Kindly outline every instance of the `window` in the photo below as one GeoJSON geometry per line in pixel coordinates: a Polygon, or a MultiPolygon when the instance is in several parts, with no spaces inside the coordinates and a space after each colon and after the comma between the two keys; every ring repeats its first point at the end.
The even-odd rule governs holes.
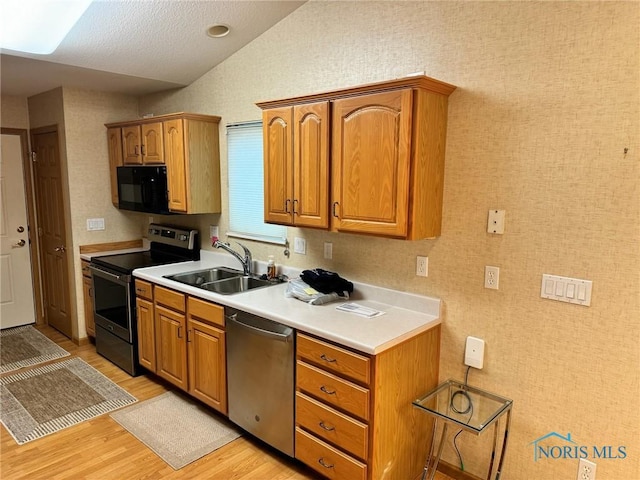
{"type": "Polygon", "coordinates": [[[239,124],[227,125],[228,163],[229,202],[229,236],[252,239],[272,243],[285,244],[287,230],[285,226],[268,224],[264,223],[263,145],[262,122],[251,122],[239,124]]]}

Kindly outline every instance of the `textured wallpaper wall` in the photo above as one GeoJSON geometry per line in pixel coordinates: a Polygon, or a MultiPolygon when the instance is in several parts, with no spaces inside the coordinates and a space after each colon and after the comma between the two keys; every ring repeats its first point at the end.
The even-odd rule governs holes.
{"type": "MultiPolygon", "coordinates": [[[[274,253],[278,262],[304,267],[323,266],[352,279],[438,297],[444,300],[441,379],[464,377],[463,354],[465,336],[472,335],[486,339],[485,369],[471,372],[470,383],[514,399],[513,425],[503,478],[515,479],[575,479],[579,460],[571,458],[534,459],[533,441],[551,432],[568,435],[593,456],[593,448],[625,446],[626,458],[596,459],[599,479],[638,479],[639,459],[640,329],[640,121],[640,4],[633,2],[366,2],[310,2],[184,90],[142,98],[140,111],[158,114],[183,110],[222,115],[222,124],[261,118],[256,102],[389,79],[418,71],[458,86],[450,98],[442,236],[434,240],[408,242],[290,229],[288,237],[305,236],[309,255],[286,259],[278,248],[254,245],[258,259],[274,253]],[[588,308],[540,299],[541,274],[547,273],[593,280],[592,306],[588,308]],[[485,233],[489,208],[506,209],[506,232],[501,237],[485,233]],[[484,265],[500,266],[500,291],[483,289],[484,265]],[[429,255],[429,278],[414,276],[416,255],[429,255]],[[322,260],[323,241],[334,243],[334,260],[322,260]]],[[[462,435],[459,440],[467,471],[486,476],[491,434],[479,438],[462,435]]],[[[225,232],[225,212],[218,219],[207,216],[198,219],[205,232],[210,222],[219,222],[225,232]]],[[[444,458],[455,464],[457,459],[449,441],[444,458]]],[[[224,179],[226,173],[224,129],[221,136],[224,179]]]]}
{"type": "Polygon", "coordinates": [[[114,208],[111,202],[109,166],[105,123],[134,119],[138,116],[137,99],[132,96],[67,88],[63,88],[63,94],[69,187],[70,209],[69,217],[72,224],[76,302],[79,333],[81,337],[85,336],[81,264],[79,260],[79,246],[84,245],[137,239],[146,231],[141,228],[141,218],[147,219],[146,215],[126,213],[114,208]],[[87,231],[86,222],[90,218],[105,218],[105,231],[87,231]]]}
{"type": "Polygon", "coordinates": [[[58,88],[29,98],[2,96],[2,126],[14,128],[34,128],[54,125],[58,126],[64,178],[63,198],[67,212],[67,228],[71,246],[67,246],[68,251],[74,253],[68,257],[70,269],[74,274],[69,280],[75,307],[73,327],[73,338],[86,337],[84,314],[79,247],[83,245],[137,239],[144,233],[142,215],[121,212],[111,206],[109,169],[105,123],[138,118],[138,99],[131,96],[77,89],[58,88]],[[105,218],[106,229],[102,231],[86,231],[86,218],[105,218]]]}
{"type": "Polygon", "coordinates": [[[27,103],[27,99],[24,97],[2,95],[0,98],[0,126],[7,128],[29,129],[29,125],[27,103]]]}

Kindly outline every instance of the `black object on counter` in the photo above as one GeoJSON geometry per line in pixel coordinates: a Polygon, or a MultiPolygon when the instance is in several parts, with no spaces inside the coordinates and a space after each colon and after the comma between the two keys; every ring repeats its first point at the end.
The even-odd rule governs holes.
{"type": "Polygon", "coordinates": [[[344,292],[352,293],[354,289],[353,283],[341,277],[336,272],[327,271],[320,268],[316,268],[311,270],[303,270],[301,274],[302,280],[309,285],[320,292],[326,294],[334,292],[341,294],[344,292]]]}

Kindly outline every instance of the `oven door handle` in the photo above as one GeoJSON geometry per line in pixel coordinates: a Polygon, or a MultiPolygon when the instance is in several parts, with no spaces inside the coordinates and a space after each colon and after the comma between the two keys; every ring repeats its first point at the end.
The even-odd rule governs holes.
{"type": "Polygon", "coordinates": [[[118,282],[123,284],[127,284],[130,279],[129,275],[119,275],[111,273],[99,268],[92,265],[89,265],[90,270],[96,275],[111,279],[118,282]]]}

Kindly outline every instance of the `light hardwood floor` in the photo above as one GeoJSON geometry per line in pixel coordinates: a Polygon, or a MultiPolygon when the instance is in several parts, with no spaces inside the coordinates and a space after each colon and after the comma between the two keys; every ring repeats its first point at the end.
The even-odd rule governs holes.
{"type": "MultiPolygon", "coordinates": [[[[108,480],[189,479],[236,480],[306,480],[319,478],[313,471],[251,437],[246,435],[179,470],[174,470],[106,414],[34,441],[18,446],[3,425],[0,431],[0,479],[5,480],[66,480],[85,479],[108,480]]],[[[39,330],[75,356],[81,358],[133,395],[141,402],[173,388],[154,377],[144,376],[132,377],[96,353],[93,345],[77,346],[61,334],[49,327],[39,327],[39,330]]],[[[437,471],[436,480],[452,480],[437,471]]]]}

